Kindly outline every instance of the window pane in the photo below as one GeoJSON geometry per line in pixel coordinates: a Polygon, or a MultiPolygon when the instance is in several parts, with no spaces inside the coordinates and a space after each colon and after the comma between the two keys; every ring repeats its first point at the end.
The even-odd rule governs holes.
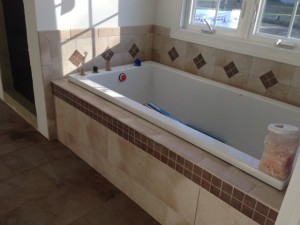
{"type": "Polygon", "coordinates": [[[287,37],[288,35],[288,30],[291,19],[294,6],[294,0],[267,0],[265,5],[259,30],[260,33],[268,34],[287,37]]]}
{"type": "Polygon", "coordinates": [[[291,36],[291,37],[295,38],[300,39],[300,5],[299,3],[296,15],[294,22],[292,31],[291,36]]]}
{"type": "Polygon", "coordinates": [[[238,26],[239,19],[243,0],[196,0],[196,2],[194,8],[193,23],[203,23],[205,19],[212,25],[223,27],[236,29],[238,26]],[[216,14],[217,12],[217,16],[216,18],[216,14]]]}
{"type": "Polygon", "coordinates": [[[193,22],[196,23],[203,23],[205,19],[212,25],[214,25],[214,20],[216,12],[217,4],[218,6],[218,1],[216,0],[196,0],[194,11],[193,22]]]}
{"type": "Polygon", "coordinates": [[[218,13],[216,24],[216,26],[223,27],[231,28],[236,29],[238,26],[238,24],[240,16],[242,4],[242,0],[221,0],[218,13]]]}

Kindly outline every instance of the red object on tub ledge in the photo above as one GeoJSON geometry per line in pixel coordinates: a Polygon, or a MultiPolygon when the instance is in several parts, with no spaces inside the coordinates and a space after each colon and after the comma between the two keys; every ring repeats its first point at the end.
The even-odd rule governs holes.
{"type": "Polygon", "coordinates": [[[119,76],[119,81],[124,82],[127,78],[126,74],[125,73],[121,73],[119,76]]]}

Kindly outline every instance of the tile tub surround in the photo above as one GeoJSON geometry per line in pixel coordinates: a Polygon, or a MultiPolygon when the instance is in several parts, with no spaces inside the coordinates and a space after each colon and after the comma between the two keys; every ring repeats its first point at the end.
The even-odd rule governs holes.
{"type": "Polygon", "coordinates": [[[101,173],[133,199],[162,224],[175,223],[168,215],[177,214],[178,220],[182,220],[189,224],[194,224],[195,217],[198,224],[204,223],[215,224],[224,220],[228,220],[228,224],[232,224],[232,220],[236,220],[238,224],[274,224],[285,192],[276,191],[276,190],[194,146],[155,126],[97,96],[79,87],[64,80],[54,81],[53,90],[55,98],[60,140],[101,173]],[[228,212],[223,215],[214,216],[214,207],[211,207],[210,202],[221,203],[228,212]],[[147,193],[148,201],[144,201],[143,196],[135,197],[135,188],[147,193]],[[150,205],[156,204],[162,207],[162,215],[156,212],[150,205]],[[118,170],[113,172],[104,168],[108,164],[111,169],[115,163],[118,170]],[[74,124],[75,119],[82,121],[91,120],[80,125],[74,124]],[[122,151],[130,151],[134,158],[130,158],[128,154],[119,156],[119,154],[126,154],[122,151]],[[92,139],[84,133],[92,133],[96,140],[92,139]],[[66,121],[65,119],[75,113],[76,117],[66,121]],[[155,199],[155,203],[149,203],[150,199],[155,199]],[[95,128],[100,135],[94,134],[95,128]],[[198,202],[194,202],[196,194],[198,202]],[[81,132],[74,132],[77,130],[84,130],[81,132]],[[243,220],[249,222],[239,223],[243,220]],[[121,170],[124,174],[120,177],[121,170]],[[158,171],[152,168],[160,168],[158,171]],[[117,181],[119,177],[123,181],[117,181]],[[69,111],[64,110],[69,107],[69,111]],[[111,143],[120,143],[116,145],[111,143]]]}
{"type": "Polygon", "coordinates": [[[300,67],[290,65],[273,61],[236,53],[214,48],[191,43],[170,38],[170,29],[158,26],[154,26],[152,61],[153,61],[197,75],[236,87],[297,106],[300,106],[300,67]]]}
{"type": "Polygon", "coordinates": [[[56,137],[56,127],[54,107],[51,88],[51,81],[63,78],[65,75],[76,72],[81,70],[83,60],[83,69],[91,71],[94,65],[100,68],[105,68],[106,53],[110,53],[111,66],[115,66],[133,63],[136,58],[143,60],[151,60],[152,48],[153,25],[143,26],[109,28],[98,28],[70,30],[61,30],[43,31],[39,32],[39,42],[42,68],[46,100],[46,107],[49,124],[50,140],[56,137]]]}

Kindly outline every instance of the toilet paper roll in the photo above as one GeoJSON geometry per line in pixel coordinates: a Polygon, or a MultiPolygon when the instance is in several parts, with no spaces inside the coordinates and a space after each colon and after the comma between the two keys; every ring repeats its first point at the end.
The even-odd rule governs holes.
{"type": "Polygon", "coordinates": [[[279,134],[288,135],[299,135],[299,128],[295,126],[287,124],[286,124],[273,123],[268,125],[268,130],[275,133],[279,134]]]}

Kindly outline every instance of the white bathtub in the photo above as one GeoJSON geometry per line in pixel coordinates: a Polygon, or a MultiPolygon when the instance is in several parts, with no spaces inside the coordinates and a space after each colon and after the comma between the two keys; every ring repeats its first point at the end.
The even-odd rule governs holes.
{"type": "Polygon", "coordinates": [[[259,160],[262,154],[264,137],[267,133],[267,127],[269,123],[288,123],[300,127],[300,109],[274,100],[196,76],[153,62],[144,62],[140,68],[129,65],[114,67],[111,72],[101,71],[97,74],[89,73],[85,76],[76,75],[70,75],[69,80],[74,83],[132,112],[199,147],[278,189],[281,190],[286,186],[288,179],[284,181],[276,179],[262,172],[258,168],[259,160]],[[142,104],[150,102],[155,103],[186,124],[193,126],[210,136],[204,134],[148,108],[142,104]],[[119,75],[124,72],[127,76],[127,81],[119,82],[119,75]],[[219,141],[211,137],[216,137],[224,142],[219,141]]]}

